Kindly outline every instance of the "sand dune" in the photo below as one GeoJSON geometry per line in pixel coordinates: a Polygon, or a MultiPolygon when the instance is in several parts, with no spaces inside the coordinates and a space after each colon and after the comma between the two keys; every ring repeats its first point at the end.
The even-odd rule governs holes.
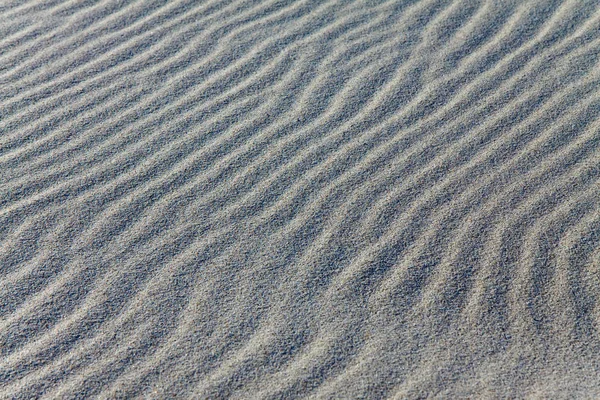
{"type": "Polygon", "coordinates": [[[355,1],[149,0],[5,0],[0,7],[0,399],[127,398],[372,398],[599,398],[600,392],[600,6],[593,1],[361,0],[355,1]]]}

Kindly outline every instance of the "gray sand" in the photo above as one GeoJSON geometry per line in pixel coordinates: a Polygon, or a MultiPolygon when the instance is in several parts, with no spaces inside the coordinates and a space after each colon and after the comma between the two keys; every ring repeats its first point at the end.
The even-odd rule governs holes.
{"type": "Polygon", "coordinates": [[[600,398],[600,4],[595,1],[452,1],[54,0],[3,0],[0,11],[0,399],[138,398],[343,399],[491,398],[600,398]]]}

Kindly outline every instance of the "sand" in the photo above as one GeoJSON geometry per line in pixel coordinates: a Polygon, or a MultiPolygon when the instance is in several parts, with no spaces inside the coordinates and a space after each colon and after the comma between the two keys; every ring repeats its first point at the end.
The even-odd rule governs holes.
{"type": "Polygon", "coordinates": [[[600,398],[600,5],[594,1],[360,0],[356,1],[146,0],[4,0],[0,10],[0,399],[140,398],[247,399],[600,398]]]}

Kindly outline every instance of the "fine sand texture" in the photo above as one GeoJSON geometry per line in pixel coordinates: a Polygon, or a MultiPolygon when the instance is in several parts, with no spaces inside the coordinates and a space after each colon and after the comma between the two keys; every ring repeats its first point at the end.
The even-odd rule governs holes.
{"type": "Polygon", "coordinates": [[[0,399],[174,399],[393,399],[600,398],[600,5],[599,1],[389,0],[0,0],[0,399]]]}

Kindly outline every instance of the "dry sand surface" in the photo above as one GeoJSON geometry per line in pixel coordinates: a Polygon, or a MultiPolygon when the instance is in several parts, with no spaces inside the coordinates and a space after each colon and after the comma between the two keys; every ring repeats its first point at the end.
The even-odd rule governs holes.
{"type": "Polygon", "coordinates": [[[299,0],[2,0],[0,8],[0,399],[142,398],[243,399],[600,398],[600,4],[596,1],[389,0],[327,1],[299,0]]]}

